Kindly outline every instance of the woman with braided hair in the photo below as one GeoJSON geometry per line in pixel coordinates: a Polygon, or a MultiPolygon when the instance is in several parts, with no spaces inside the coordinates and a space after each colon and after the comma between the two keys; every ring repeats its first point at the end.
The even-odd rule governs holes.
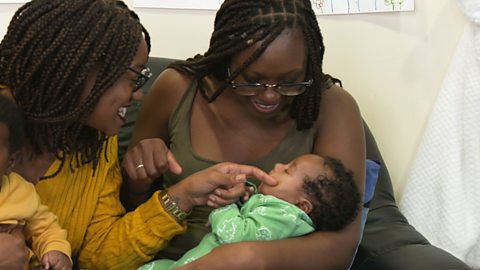
{"type": "MultiPolygon", "coordinates": [[[[26,119],[26,144],[15,163],[14,171],[34,183],[41,200],[58,218],[59,224],[69,232],[67,240],[71,243],[73,257],[78,261],[78,267],[88,269],[133,269],[151,259],[175,235],[185,231],[185,224],[180,222],[194,205],[221,205],[234,201],[245,192],[244,182],[247,174],[274,183],[270,176],[255,167],[224,163],[194,175],[165,191],[152,194],[151,199],[127,215],[119,199],[121,173],[117,157],[117,141],[116,134],[125,121],[125,114],[130,104],[142,98],[142,92],[138,91],[151,75],[146,65],[150,48],[149,36],[136,15],[121,1],[109,0],[33,0],[20,7],[10,22],[7,33],[0,44],[0,93],[11,97],[17,104],[26,119]]],[[[26,262],[19,259],[25,252],[17,238],[0,234],[0,269],[22,269],[26,262]]]]}
{"type": "MultiPolygon", "coordinates": [[[[321,33],[310,0],[225,0],[216,14],[214,29],[207,52],[187,60],[174,63],[159,76],[142,105],[131,144],[122,164],[130,179],[124,185],[136,194],[152,191],[160,180],[166,186],[173,185],[190,174],[222,161],[229,161],[253,165],[270,172],[275,163],[284,163],[300,155],[310,153],[337,158],[353,171],[353,177],[362,194],[365,180],[366,149],[361,115],[355,100],[340,86],[339,81],[323,73],[322,64],[325,49],[321,33]],[[137,160],[147,161],[144,168],[135,168],[137,160]]],[[[341,232],[316,232],[309,235],[283,240],[248,242],[223,245],[181,269],[347,269],[352,260],[360,237],[361,220],[359,216],[341,232]]],[[[212,208],[196,207],[189,216],[187,233],[175,237],[157,257],[177,260],[186,251],[197,245],[209,229],[204,225],[212,208]]],[[[141,195],[131,195],[124,203],[132,205],[142,202],[141,195]]]]}

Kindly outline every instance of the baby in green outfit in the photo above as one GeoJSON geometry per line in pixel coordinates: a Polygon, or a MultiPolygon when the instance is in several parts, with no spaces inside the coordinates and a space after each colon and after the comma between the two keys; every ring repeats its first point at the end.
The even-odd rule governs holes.
{"type": "Polygon", "coordinates": [[[258,189],[259,193],[253,195],[240,207],[236,204],[232,204],[213,210],[209,217],[212,231],[203,238],[199,245],[189,251],[177,261],[161,259],[151,262],[139,268],[141,270],[164,269],[174,269],[193,261],[208,253],[214,248],[222,244],[243,241],[266,240],[275,240],[304,235],[317,230],[335,231],[343,228],[355,219],[358,213],[361,201],[359,192],[353,179],[351,171],[346,170],[340,161],[328,157],[324,158],[313,154],[307,154],[299,157],[287,164],[276,164],[270,175],[279,182],[276,186],[259,185],[258,189]]]}

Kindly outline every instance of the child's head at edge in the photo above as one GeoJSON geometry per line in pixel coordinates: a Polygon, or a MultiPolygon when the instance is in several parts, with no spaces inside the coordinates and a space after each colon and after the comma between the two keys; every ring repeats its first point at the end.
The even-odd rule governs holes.
{"type": "Polygon", "coordinates": [[[14,164],[15,156],[23,145],[24,131],[24,122],[21,113],[16,105],[6,97],[0,94],[0,175],[5,175],[10,173],[14,164]]]}

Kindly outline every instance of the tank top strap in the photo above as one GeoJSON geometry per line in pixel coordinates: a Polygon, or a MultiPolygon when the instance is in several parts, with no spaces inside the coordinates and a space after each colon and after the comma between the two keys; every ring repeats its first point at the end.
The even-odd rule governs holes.
{"type": "Polygon", "coordinates": [[[330,76],[328,75],[326,80],[322,83],[321,88],[321,92],[323,92],[327,90],[328,89],[333,86],[334,83],[330,76]]]}
{"type": "MultiPolygon", "coordinates": [[[[186,91],[177,105],[173,112],[170,116],[168,129],[171,131],[176,131],[175,133],[179,132],[179,134],[184,134],[188,135],[189,126],[190,113],[197,90],[198,82],[194,77],[190,83],[186,91]]],[[[181,138],[184,139],[189,139],[189,135],[187,138],[181,138]]]]}

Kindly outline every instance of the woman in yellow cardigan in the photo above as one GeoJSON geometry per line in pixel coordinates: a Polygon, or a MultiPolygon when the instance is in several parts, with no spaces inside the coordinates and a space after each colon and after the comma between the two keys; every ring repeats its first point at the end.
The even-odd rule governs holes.
{"type": "MultiPolygon", "coordinates": [[[[58,216],[60,225],[67,230],[73,256],[77,258],[79,267],[89,269],[133,269],[151,259],[172,237],[185,231],[186,226],[183,220],[194,205],[207,205],[216,206],[232,202],[245,192],[245,174],[272,184],[276,182],[267,175],[254,167],[223,163],[193,175],[166,190],[155,192],[151,198],[135,210],[127,214],[119,200],[119,190],[122,178],[117,158],[117,139],[115,135],[125,121],[125,114],[130,104],[143,96],[139,88],[152,76],[146,65],[150,48],[149,34],[140,23],[138,18],[122,1],[106,0],[34,0],[27,3],[16,12],[0,45],[0,89],[0,93],[12,97],[21,109],[26,120],[26,145],[22,150],[14,171],[35,184],[43,204],[58,216]]],[[[1,238],[0,249],[19,254],[24,252],[18,243],[8,238],[1,238]],[[8,244],[16,245],[9,249],[8,244]]],[[[23,267],[18,264],[1,265],[8,261],[7,254],[0,251],[0,268],[19,269],[23,267]]],[[[174,171],[179,170],[175,162],[171,162],[170,169],[174,171]]],[[[145,165],[139,160],[136,168],[142,169],[145,165]]]]}

